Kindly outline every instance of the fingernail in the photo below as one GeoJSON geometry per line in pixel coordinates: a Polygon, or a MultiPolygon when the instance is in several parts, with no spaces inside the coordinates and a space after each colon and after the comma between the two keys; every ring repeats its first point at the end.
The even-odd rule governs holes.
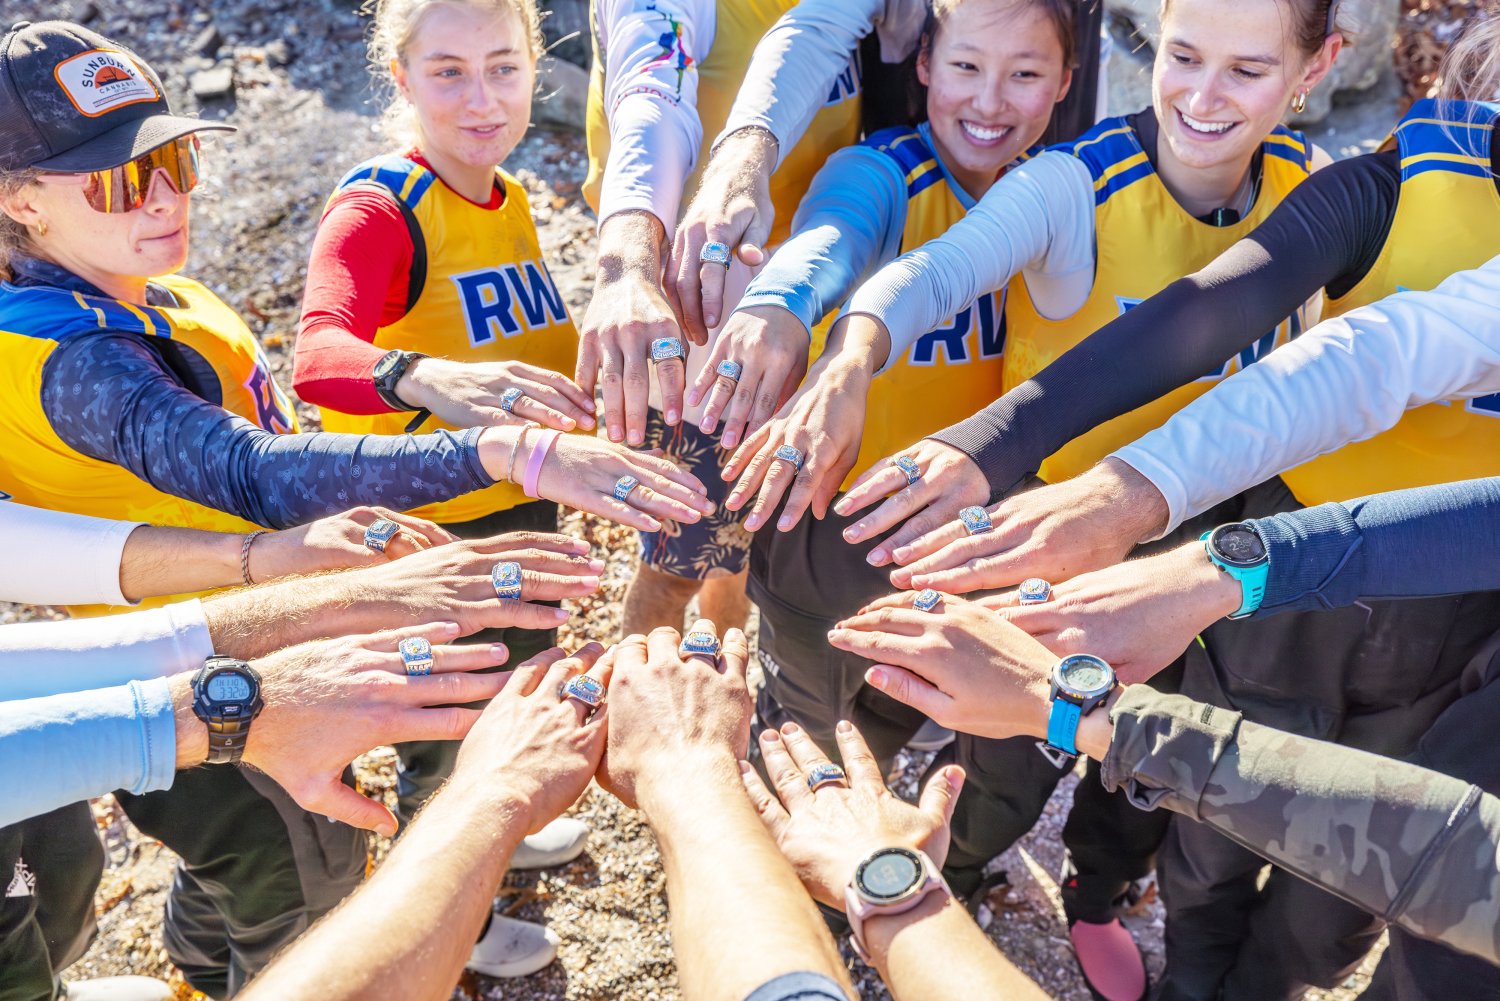
{"type": "Polygon", "coordinates": [[[637,446],[643,444],[643,434],[638,431],[632,431],[629,436],[629,444],[637,446]]]}
{"type": "MultiPolygon", "coordinates": [[[[705,434],[712,434],[716,427],[716,421],[710,417],[706,417],[699,428],[705,434]]],[[[696,401],[690,401],[688,405],[696,405],[696,401]]]]}
{"type": "Polygon", "coordinates": [[[718,320],[717,315],[706,313],[704,317],[705,325],[710,328],[716,327],[718,320]]]}
{"type": "Polygon", "coordinates": [[[577,426],[575,421],[569,417],[563,417],[562,422],[566,428],[571,429],[577,426]]]}
{"type": "Polygon", "coordinates": [[[603,560],[596,558],[590,558],[586,564],[588,568],[596,574],[602,573],[606,565],[603,560]]]}
{"type": "Polygon", "coordinates": [[[608,435],[612,442],[619,443],[622,437],[622,432],[620,427],[612,425],[608,429],[608,435]]]}
{"type": "Polygon", "coordinates": [[[768,742],[779,742],[781,738],[780,732],[773,728],[768,728],[762,732],[761,739],[768,742]]]}
{"type": "Polygon", "coordinates": [[[502,660],[508,658],[509,654],[508,647],[502,643],[496,643],[491,645],[490,650],[492,656],[502,660]]]}
{"type": "Polygon", "coordinates": [[[662,527],[660,522],[653,518],[647,518],[647,530],[653,532],[660,532],[662,527]]]}
{"type": "Polygon", "coordinates": [[[784,514],[778,521],[777,526],[779,531],[783,531],[784,532],[791,528],[793,523],[791,517],[784,514]]]}
{"type": "Polygon", "coordinates": [[[742,775],[747,775],[753,771],[753,767],[747,761],[741,760],[738,763],[739,770],[742,775]]]}
{"type": "Polygon", "coordinates": [[[678,423],[680,415],[676,409],[669,409],[666,413],[666,420],[668,424],[674,424],[678,423]]]}
{"type": "Polygon", "coordinates": [[[695,388],[688,391],[686,400],[689,407],[696,406],[699,402],[699,391],[695,388]]]}
{"type": "Polygon", "coordinates": [[[599,576],[585,576],[579,579],[583,585],[591,589],[597,589],[601,584],[599,576]]]}
{"type": "Polygon", "coordinates": [[[727,450],[733,449],[738,444],[738,437],[732,432],[726,432],[721,441],[722,447],[727,450]]]}
{"type": "Polygon", "coordinates": [[[452,635],[457,635],[459,632],[459,625],[455,622],[443,622],[439,624],[442,632],[452,635]]]}
{"type": "Polygon", "coordinates": [[[587,429],[593,429],[595,426],[595,421],[591,418],[585,417],[582,423],[582,426],[587,429]]]}
{"type": "Polygon", "coordinates": [[[838,515],[847,515],[849,512],[847,501],[841,500],[834,504],[833,509],[838,515]]]}
{"type": "Polygon", "coordinates": [[[387,824],[381,824],[376,829],[376,833],[381,836],[387,838],[394,838],[396,833],[396,829],[395,825],[387,824]]]}
{"type": "Polygon", "coordinates": [[[781,728],[782,733],[790,735],[801,732],[800,728],[795,722],[787,722],[781,728]]]}
{"type": "Polygon", "coordinates": [[[838,733],[847,734],[851,732],[853,728],[851,723],[847,720],[840,720],[835,727],[838,733]]]}
{"type": "Polygon", "coordinates": [[[756,515],[752,515],[746,520],[745,524],[746,530],[752,532],[759,529],[761,522],[760,517],[756,515]]]}
{"type": "Polygon", "coordinates": [[[873,668],[866,672],[866,680],[873,686],[882,689],[886,686],[888,679],[887,674],[883,671],[877,668],[873,668]]]}
{"type": "Polygon", "coordinates": [[[907,546],[902,546],[895,549],[894,555],[897,560],[904,562],[909,559],[912,553],[911,547],[907,546]]]}
{"type": "Polygon", "coordinates": [[[563,608],[552,607],[550,610],[552,614],[551,616],[555,621],[560,623],[567,620],[571,616],[571,612],[563,608]]]}
{"type": "Polygon", "coordinates": [[[963,784],[965,776],[963,771],[957,766],[951,766],[945,769],[944,780],[953,792],[957,793],[961,788],[963,784]]]}
{"type": "Polygon", "coordinates": [[[878,547],[867,554],[866,560],[868,564],[872,566],[882,566],[887,562],[889,557],[884,549],[878,547]]]}

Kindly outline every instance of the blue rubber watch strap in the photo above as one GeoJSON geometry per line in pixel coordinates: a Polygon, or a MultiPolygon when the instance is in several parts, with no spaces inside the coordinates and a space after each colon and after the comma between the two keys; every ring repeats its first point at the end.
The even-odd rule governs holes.
{"type": "Polygon", "coordinates": [[[1062,698],[1054,698],[1049,716],[1046,742],[1049,746],[1059,749],[1072,756],[1077,756],[1079,752],[1076,747],[1076,734],[1082,713],[1081,707],[1077,704],[1062,698]]]}
{"type": "Polygon", "coordinates": [[[1231,566],[1217,557],[1209,543],[1211,531],[1201,535],[1207,557],[1215,566],[1232,577],[1240,584],[1242,601],[1239,608],[1226,617],[1230,619],[1241,619],[1252,615],[1260,606],[1264,597],[1269,575],[1269,562],[1262,562],[1259,566],[1247,568],[1231,566]]]}

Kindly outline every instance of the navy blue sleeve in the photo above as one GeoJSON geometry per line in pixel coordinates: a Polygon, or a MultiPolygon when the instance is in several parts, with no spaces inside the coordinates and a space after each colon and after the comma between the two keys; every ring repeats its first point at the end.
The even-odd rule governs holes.
{"type": "Polygon", "coordinates": [[[321,433],[286,435],[269,432],[189,392],[149,347],[132,334],[103,332],[65,339],[50,355],[43,370],[42,407],[53,429],[67,445],[86,455],[120,465],[163,492],[173,494],[271,528],[289,527],[362,504],[381,504],[399,511],[448,499],[493,483],[478,460],[478,429],[396,437],[321,433]]]}
{"type": "Polygon", "coordinates": [[[1266,593],[1256,615],[1342,607],[1362,599],[1430,596],[1500,589],[1500,478],[1488,478],[1391,492],[1342,503],[1331,503],[1251,521],[1266,543],[1270,562],[1266,593]]]}
{"type": "Polygon", "coordinates": [[[847,995],[835,981],[823,974],[801,972],[782,975],[766,983],[747,997],[745,1001],[847,1001],[847,995]]]}

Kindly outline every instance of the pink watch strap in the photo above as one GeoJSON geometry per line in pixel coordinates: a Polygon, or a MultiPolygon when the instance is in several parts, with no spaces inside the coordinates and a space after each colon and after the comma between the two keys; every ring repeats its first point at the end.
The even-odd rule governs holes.
{"type": "Polygon", "coordinates": [[[557,429],[545,429],[541,433],[529,456],[524,477],[523,490],[527,497],[537,498],[541,495],[537,491],[540,474],[544,462],[560,433],[557,429]]]}
{"type": "Polygon", "coordinates": [[[869,917],[902,914],[915,908],[931,893],[940,889],[951,896],[951,890],[930,858],[923,851],[914,851],[923,860],[924,880],[910,895],[899,901],[884,904],[871,901],[859,893],[852,878],[845,888],[846,916],[850,926],[852,943],[861,960],[869,964],[870,957],[864,943],[864,923],[869,917]]]}

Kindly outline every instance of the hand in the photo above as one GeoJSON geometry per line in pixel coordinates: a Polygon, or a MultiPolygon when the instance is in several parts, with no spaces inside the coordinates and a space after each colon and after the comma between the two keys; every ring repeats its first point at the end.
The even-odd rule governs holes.
{"type": "Polygon", "coordinates": [[[1058,657],[1087,652],[1108,661],[1123,684],[1143,683],[1175,660],[1204,628],[1238,608],[1242,599],[1240,584],[1208,561],[1202,543],[1194,540],[1174,550],[1148,558],[1128,561],[1057,584],[1048,602],[1021,606],[1014,590],[979,601],[1038,640],[1058,657]]]}
{"type": "Polygon", "coordinates": [[[349,511],[323,518],[295,528],[267,533],[256,538],[250,548],[249,567],[251,579],[258,583],[285,576],[309,574],[379,564],[454,541],[457,537],[442,527],[423,519],[377,507],[358,507],[349,511]],[[363,544],[365,530],[379,518],[389,519],[401,526],[401,531],[388,542],[384,552],[375,552],[363,544]]]}
{"type": "Polygon", "coordinates": [[[877,662],[866,674],[866,681],[887,695],[917,709],[942,726],[975,735],[1002,738],[1026,734],[1044,736],[1050,711],[1050,670],[1058,659],[1031,637],[990,610],[960,598],[945,596],[937,609],[926,613],[912,608],[910,592],[881,598],[829,632],[830,645],[877,662]]]}
{"type": "MultiPolygon", "coordinates": [[[[610,721],[608,746],[598,774],[599,784],[633,809],[638,803],[638,791],[653,782],[673,782],[686,760],[699,756],[722,757],[731,763],[746,756],[752,707],[745,678],[748,659],[748,641],[739,629],[730,629],[723,639],[720,657],[712,661],[703,656],[682,657],[678,651],[682,636],[673,628],[655,628],[649,636],[630,635],[613,649],[610,689],[610,721]]],[[[699,619],[692,629],[714,633],[713,623],[699,619]]]]}
{"type": "Polygon", "coordinates": [[[464,635],[488,628],[554,629],[569,618],[567,610],[531,603],[580,597],[597,591],[604,561],[588,558],[588,543],[554,533],[516,532],[481,540],[459,541],[401,561],[348,574],[342,579],[353,591],[342,618],[336,609],[317,610],[338,619],[334,624],[347,630],[351,614],[381,623],[428,621],[436,617],[454,621],[464,635]],[[489,577],[496,562],[515,561],[522,565],[522,601],[499,600],[489,577]]]}
{"type": "Polygon", "coordinates": [[[867,562],[874,567],[891,563],[891,552],[951,523],[962,508],[988,503],[991,489],[985,476],[969,456],[958,449],[932,439],[924,439],[899,454],[911,458],[922,472],[922,478],[908,486],[905,474],[893,464],[897,455],[886,457],[861,474],[847,493],[834,506],[835,513],[847,517],[874,502],[885,499],[875,510],[843,531],[843,538],[852,545],[881,535],[899,524],[902,528],[868,553],[867,562]]]}
{"type": "Polygon", "coordinates": [[[829,762],[820,750],[795,723],[763,731],[759,743],[777,795],[771,795],[749,763],[742,763],[741,774],[757,812],[813,899],[844,911],[844,890],[862,859],[877,849],[897,846],[921,849],[941,868],[949,848],[951,818],[964,778],[963,769],[955,765],[943,768],[927,782],[915,807],[899,799],[887,789],[878,764],[859,732],[847,721],[840,721],[835,733],[848,783],[824,785],[815,792],[808,789],[806,775],[813,766],[829,762]]]}
{"type": "Polygon", "coordinates": [[[662,519],[692,524],[715,509],[703,483],[656,452],[634,452],[620,445],[581,435],[559,436],[543,465],[537,487],[542,497],[645,531],[660,531],[662,519]],[[628,495],[627,502],[616,501],[612,495],[617,481],[626,474],[636,477],[641,484],[628,495]]]}
{"type": "Polygon", "coordinates": [[[777,163],[777,140],[762,128],[745,128],[725,138],[714,151],[703,172],[697,192],[678,226],[666,272],[666,291],[682,319],[685,332],[695,344],[706,345],[709,329],[715,327],[723,314],[726,267],[717,263],[699,261],[704,245],[712,240],[728,246],[751,268],[759,267],[765,260],[765,246],[775,216],[768,183],[777,163]]]}
{"type": "Polygon", "coordinates": [[[809,507],[821,520],[859,454],[871,374],[865,363],[824,355],[812,368],[807,380],[779,415],[750,436],[733,456],[721,475],[727,480],[738,479],[724,506],[738,512],[758,490],[756,501],[743,526],[750,532],[761,528],[784,493],[787,499],[776,528],[784,532],[795,526],[809,507]],[[805,461],[800,473],[788,462],[775,458],[776,449],[787,444],[801,451],[805,461]]]}
{"type": "Polygon", "coordinates": [[[265,708],[251,728],[242,760],[274,778],[302,808],[391,837],[396,832],[396,820],[385,806],[367,798],[340,782],[340,775],[353,759],[375,747],[404,741],[461,739],[479,715],[479,711],[452,706],[495,697],[506,683],[506,674],[465,674],[504,663],[504,652],[487,645],[457,646],[437,645],[460,635],[454,623],[439,622],[420,627],[302,644],[261,659],[253,665],[261,677],[265,708]],[[433,644],[433,675],[408,678],[396,645],[410,635],[426,638],[433,644]]]}
{"type": "MultiPolygon", "coordinates": [[[[638,445],[644,443],[650,388],[650,342],[656,338],[682,336],[673,308],[661,290],[662,257],[665,235],[662,223],[646,211],[630,211],[610,215],[600,229],[598,271],[594,293],[581,327],[576,380],[591,397],[597,385],[602,387],[605,429],[610,442],[638,445]]],[[[656,367],[666,422],[674,426],[680,419],[686,371],[683,359],[660,362],[656,367]]]]}
{"type": "Polygon", "coordinates": [[[1127,465],[1110,459],[1072,480],[1019,493],[989,509],[993,530],[969,537],[957,520],[892,553],[897,562],[905,565],[891,572],[891,581],[899,587],[959,592],[1012,586],[1030,577],[1040,577],[1056,584],[1078,574],[1119,563],[1136,544],[1155,533],[1165,522],[1165,503],[1157,489],[1127,465]]]}
{"type": "Polygon", "coordinates": [[[464,428],[531,420],[563,431],[594,428],[593,395],[559,373],[517,361],[459,362],[427,356],[410,365],[395,388],[397,397],[410,404],[430,410],[436,417],[454,427],[464,428]],[[501,394],[514,387],[524,391],[509,413],[501,409],[501,394]]]}
{"type": "Polygon", "coordinates": [[[806,371],[810,337],[800,320],[784,308],[773,306],[749,307],[733,313],[715,341],[709,359],[688,394],[688,406],[695,406],[708,394],[699,428],[706,434],[712,434],[722,413],[725,419],[721,448],[733,449],[747,431],[752,433],[766,423],[800,384],[806,371]],[[737,381],[715,374],[719,362],[727,360],[742,364],[743,370],[737,381]]]}
{"type": "Polygon", "coordinates": [[[607,683],[607,671],[600,661],[604,647],[592,642],[569,657],[558,647],[541,653],[512,671],[503,691],[483,711],[461,746],[450,785],[460,788],[480,787],[490,796],[496,786],[509,791],[508,801],[525,805],[528,833],[535,833],[569,807],[582,795],[596,770],[605,745],[607,705],[590,717],[588,707],[574,699],[560,697],[559,688],[570,676],[585,673],[607,683]]]}

